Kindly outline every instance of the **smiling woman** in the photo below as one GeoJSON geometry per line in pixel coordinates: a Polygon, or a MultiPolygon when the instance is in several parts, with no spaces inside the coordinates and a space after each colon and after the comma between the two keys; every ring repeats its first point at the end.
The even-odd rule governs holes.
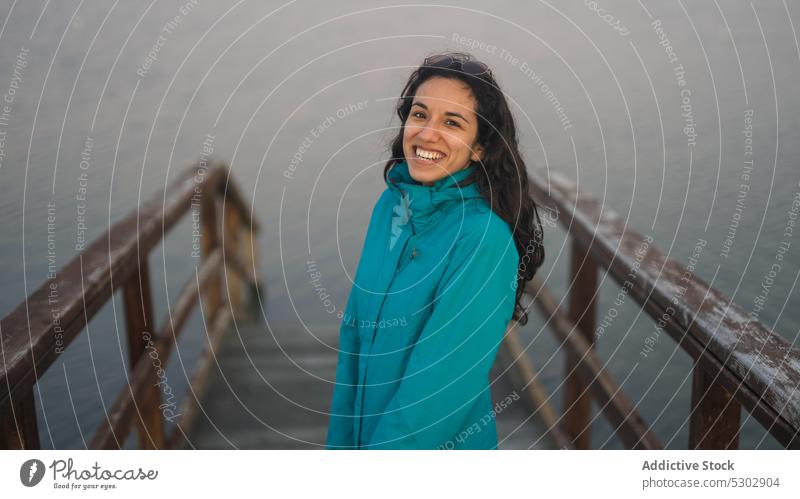
{"type": "Polygon", "coordinates": [[[509,321],[528,322],[519,300],[526,281],[531,280],[543,261],[542,231],[536,205],[528,195],[528,176],[517,146],[514,121],[503,94],[488,67],[461,52],[431,56],[409,77],[396,110],[403,126],[391,144],[391,155],[383,174],[387,186],[374,207],[340,332],[339,355],[327,442],[331,449],[496,449],[497,439],[488,374],[509,321]],[[380,324],[400,324],[386,329],[380,324]]]}
{"type": "Polygon", "coordinates": [[[428,80],[420,86],[412,103],[411,113],[405,124],[403,138],[404,155],[407,159],[411,176],[424,185],[431,186],[436,181],[460,169],[471,161],[481,161],[482,146],[476,143],[478,127],[475,112],[476,104],[469,87],[457,80],[441,77],[435,77],[428,80]]]}

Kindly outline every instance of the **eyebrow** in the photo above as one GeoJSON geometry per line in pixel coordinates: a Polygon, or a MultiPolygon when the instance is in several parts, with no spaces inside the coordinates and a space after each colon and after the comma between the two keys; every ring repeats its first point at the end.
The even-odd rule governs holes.
{"type": "MultiPolygon", "coordinates": [[[[458,113],[450,111],[443,113],[447,116],[453,116],[457,117],[461,119],[467,123],[471,123],[464,116],[458,113]]],[[[414,101],[412,104],[412,108],[415,105],[421,107],[426,110],[428,110],[428,107],[424,104],[418,101],[414,101]]]]}

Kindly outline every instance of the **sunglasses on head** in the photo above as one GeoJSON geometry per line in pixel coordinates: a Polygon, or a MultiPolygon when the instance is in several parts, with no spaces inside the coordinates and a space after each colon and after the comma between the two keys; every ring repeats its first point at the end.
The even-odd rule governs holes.
{"type": "Polygon", "coordinates": [[[441,54],[426,58],[423,63],[423,66],[435,68],[452,69],[461,71],[474,76],[483,76],[490,73],[488,66],[482,62],[474,60],[463,60],[447,54],[441,54]]]}

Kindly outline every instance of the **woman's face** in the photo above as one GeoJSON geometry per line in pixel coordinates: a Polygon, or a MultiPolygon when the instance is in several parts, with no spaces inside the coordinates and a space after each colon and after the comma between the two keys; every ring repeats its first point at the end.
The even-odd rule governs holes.
{"type": "Polygon", "coordinates": [[[429,185],[469,165],[471,161],[480,161],[483,149],[476,143],[478,128],[477,117],[475,113],[476,103],[469,87],[458,80],[440,77],[431,77],[420,85],[412,102],[412,106],[404,127],[403,140],[403,149],[411,177],[424,185],[429,185]]]}

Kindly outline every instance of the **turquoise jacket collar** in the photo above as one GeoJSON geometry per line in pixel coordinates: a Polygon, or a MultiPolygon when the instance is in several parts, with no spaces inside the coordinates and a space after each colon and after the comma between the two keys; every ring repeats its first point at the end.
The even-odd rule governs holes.
{"type": "Polygon", "coordinates": [[[395,219],[398,226],[410,223],[413,230],[416,233],[428,226],[440,216],[443,208],[453,203],[472,198],[479,198],[481,195],[475,183],[463,186],[455,185],[471,175],[477,169],[477,164],[473,162],[464,168],[436,181],[433,185],[429,186],[424,185],[412,178],[409,172],[407,161],[403,160],[394,164],[387,174],[386,183],[394,196],[397,204],[394,208],[395,219]]]}

